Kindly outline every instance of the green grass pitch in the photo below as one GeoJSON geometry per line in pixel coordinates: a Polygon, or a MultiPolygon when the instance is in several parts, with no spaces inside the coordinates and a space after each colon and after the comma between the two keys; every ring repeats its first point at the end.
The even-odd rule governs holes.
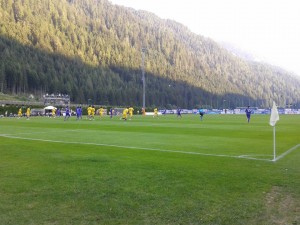
{"type": "Polygon", "coordinates": [[[205,115],[201,122],[198,115],[184,115],[180,120],[174,114],[157,118],[136,116],[132,120],[122,121],[118,117],[101,119],[97,116],[93,122],[85,119],[78,121],[72,116],[67,122],[60,118],[33,117],[29,120],[13,118],[0,118],[0,225],[57,224],[87,225],[94,224],[145,224],[149,225],[184,224],[244,225],[271,224],[300,224],[300,115],[281,115],[276,127],[276,153],[277,161],[273,162],[273,128],[268,124],[270,115],[253,115],[248,125],[245,115],[205,115]]]}

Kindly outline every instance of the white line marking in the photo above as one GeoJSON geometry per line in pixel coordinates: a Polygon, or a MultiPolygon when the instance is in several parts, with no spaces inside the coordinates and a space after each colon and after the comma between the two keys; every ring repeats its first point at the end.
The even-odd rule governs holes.
{"type": "Polygon", "coordinates": [[[285,152],[274,159],[271,161],[275,162],[281,159],[298,148],[300,147],[300,144],[299,144],[295,146],[285,152]]]}
{"type": "Polygon", "coordinates": [[[0,136],[8,136],[17,135],[21,135],[26,134],[24,135],[28,134],[26,135],[37,134],[44,134],[51,133],[55,133],[64,132],[62,133],[69,132],[78,132],[78,130],[66,130],[62,131],[52,131],[36,132],[26,132],[22,133],[6,134],[0,134],[0,136]]]}
{"type": "MultiPolygon", "coordinates": [[[[137,147],[131,146],[115,145],[107,144],[84,142],[63,141],[51,140],[46,139],[30,138],[19,137],[11,135],[5,134],[0,134],[0,136],[8,138],[17,139],[27,140],[32,141],[38,141],[56,143],[71,144],[88,145],[103,146],[130,149],[144,150],[151,151],[167,152],[174,153],[189,154],[207,156],[221,157],[246,159],[253,160],[262,161],[266,161],[270,162],[274,161],[273,159],[265,159],[255,158],[249,155],[240,155],[238,156],[234,155],[214,154],[213,154],[194,152],[175,150],[168,150],[153,148],[137,147]]],[[[300,143],[294,147],[290,149],[275,159],[275,160],[276,161],[282,158],[299,147],[300,147],[300,143]]],[[[253,155],[256,156],[258,155],[253,155]]],[[[267,156],[269,155],[264,155],[267,156]]]]}

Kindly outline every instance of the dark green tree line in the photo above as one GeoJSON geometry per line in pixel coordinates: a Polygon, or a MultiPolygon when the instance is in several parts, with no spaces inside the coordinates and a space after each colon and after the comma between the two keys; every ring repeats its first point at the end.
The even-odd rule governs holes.
{"type": "Polygon", "coordinates": [[[258,63],[248,62],[234,56],[211,40],[192,33],[184,26],[171,20],[163,20],[150,13],[113,5],[106,0],[0,0],[0,92],[18,94],[25,93],[69,93],[74,102],[83,103],[91,99],[100,104],[121,105],[141,105],[142,88],[141,79],[141,49],[146,47],[145,68],[147,79],[147,104],[164,107],[169,104],[184,107],[193,107],[200,104],[218,107],[225,98],[232,107],[243,104],[257,104],[265,106],[270,104],[271,99],[275,99],[280,105],[299,103],[300,95],[300,83],[299,79],[281,69],[258,63]]]}

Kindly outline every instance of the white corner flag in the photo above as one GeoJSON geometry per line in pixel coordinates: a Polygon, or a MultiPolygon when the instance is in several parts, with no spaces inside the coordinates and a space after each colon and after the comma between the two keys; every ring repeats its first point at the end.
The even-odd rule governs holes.
{"type": "Polygon", "coordinates": [[[279,119],[279,114],[277,108],[277,107],[274,101],[273,102],[273,106],[271,110],[270,122],[269,123],[272,127],[273,125],[273,160],[275,163],[276,159],[276,137],[275,133],[276,135],[275,126],[276,123],[279,119]]]}
{"type": "Polygon", "coordinates": [[[274,101],[273,102],[273,106],[271,110],[271,112],[270,123],[268,123],[272,126],[275,126],[276,123],[279,119],[279,114],[277,108],[277,107],[274,101]]]}

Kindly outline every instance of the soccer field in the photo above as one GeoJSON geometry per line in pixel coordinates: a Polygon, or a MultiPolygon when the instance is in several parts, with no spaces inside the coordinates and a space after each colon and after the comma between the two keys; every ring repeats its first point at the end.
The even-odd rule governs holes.
{"type": "Polygon", "coordinates": [[[248,125],[245,115],[205,115],[201,122],[198,115],[184,115],[180,120],[174,114],[157,118],[136,116],[131,120],[123,121],[118,118],[97,118],[93,121],[84,119],[79,121],[74,117],[65,122],[62,118],[33,117],[29,120],[12,118],[0,118],[0,224],[150,224],[300,224],[299,212],[300,208],[300,115],[281,115],[276,127],[276,162],[273,161],[273,128],[269,124],[269,115],[253,115],[248,125]]]}

